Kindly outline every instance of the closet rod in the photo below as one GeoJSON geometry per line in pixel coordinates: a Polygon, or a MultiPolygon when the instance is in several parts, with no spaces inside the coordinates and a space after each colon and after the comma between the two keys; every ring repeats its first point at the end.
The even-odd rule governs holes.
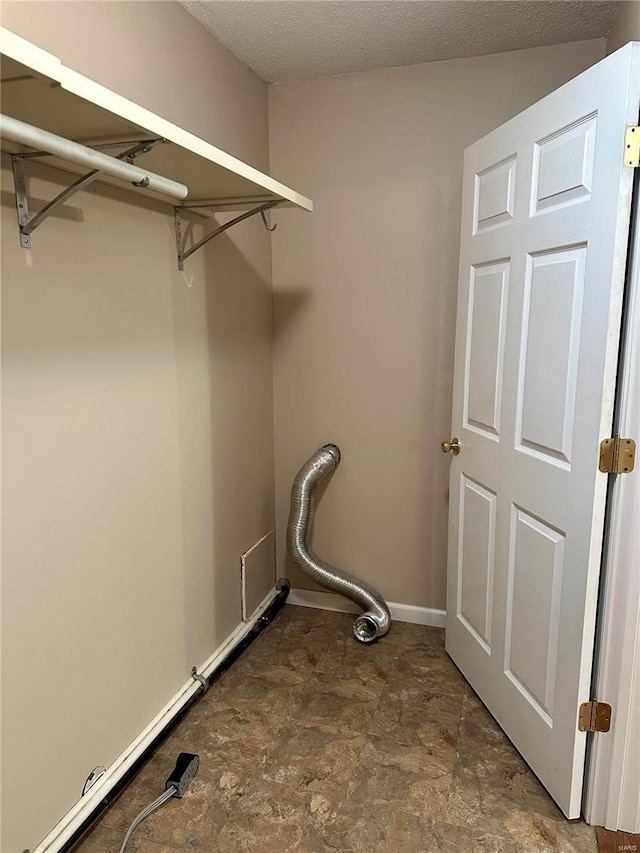
{"type": "Polygon", "coordinates": [[[96,169],[108,175],[177,199],[184,199],[188,194],[188,188],[183,184],[174,181],[54,134],[8,116],[0,114],[0,137],[15,142],[50,153],[63,159],[91,169],[96,169]]]}

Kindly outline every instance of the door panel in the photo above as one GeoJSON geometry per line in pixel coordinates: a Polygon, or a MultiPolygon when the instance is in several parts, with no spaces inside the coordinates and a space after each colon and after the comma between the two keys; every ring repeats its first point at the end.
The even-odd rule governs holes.
{"type": "Polygon", "coordinates": [[[491,638],[492,600],[495,548],[496,494],[463,475],[463,484],[461,490],[460,527],[462,540],[459,555],[459,595],[457,609],[459,619],[465,623],[467,628],[486,651],[490,652],[491,638]]]}
{"type": "Polygon", "coordinates": [[[579,817],[586,737],[576,729],[579,703],[588,701],[607,478],[598,472],[598,445],[611,429],[633,170],[622,164],[625,125],[637,123],[640,97],[640,45],[628,45],[466,150],[465,158],[452,434],[460,437],[462,450],[451,462],[447,650],[567,816],[579,817]]]}
{"type": "Polygon", "coordinates": [[[534,152],[534,174],[531,210],[532,215],[558,209],[567,205],[588,200],[590,196],[593,175],[597,114],[592,114],[554,133],[545,139],[535,143],[534,152]]]}
{"type": "Polygon", "coordinates": [[[475,182],[474,205],[474,233],[487,230],[508,224],[513,220],[514,210],[516,166],[516,157],[510,157],[502,162],[492,165],[476,175],[475,182]]]}
{"type": "Polygon", "coordinates": [[[564,563],[564,534],[513,505],[510,536],[510,552],[508,572],[507,617],[504,672],[547,724],[552,725],[557,662],[561,588],[564,563]],[[540,649],[539,654],[531,654],[542,638],[546,639],[545,647],[540,649]]]}
{"type": "Polygon", "coordinates": [[[499,437],[504,349],[504,335],[506,323],[506,305],[508,282],[509,262],[473,267],[471,271],[469,321],[467,350],[465,394],[465,426],[495,438],[499,437]]]}
{"type": "Polygon", "coordinates": [[[587,247],[583,245],[528,256],[521,337],[522,347],[517,416],[516,449],[537,454],[545,461],[555,461],[570,467],[571,444],[574,430],[575,397],[579,352],[585,267],[587,247]]]}

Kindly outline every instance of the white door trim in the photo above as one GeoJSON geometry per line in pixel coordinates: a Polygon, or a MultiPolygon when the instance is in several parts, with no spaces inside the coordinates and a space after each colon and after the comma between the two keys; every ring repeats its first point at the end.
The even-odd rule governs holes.
{"type": "MultiPolygon", "coordinates": [[[[585,801],[585,816],[589,823],[632,833],[640,833],[640,765],[637,758],[640,753],[640,513],[640,466],[637,461],[633,474],[619,476],[613,488],[610,523],[610,542],[606,558],[605,581],[598,652],[599,668],[595,685],[595,696],[613,706],[612,725],[609,733],[595,734],[591,749],[585,801]]],[[[627,318],[629,332],[624,347],[620,393],[619,434],[640,440],[638,432],[640,421],[640,198],[638,193],[635,200],[636,232],[631,250],[632,263],[627,318]]]]}

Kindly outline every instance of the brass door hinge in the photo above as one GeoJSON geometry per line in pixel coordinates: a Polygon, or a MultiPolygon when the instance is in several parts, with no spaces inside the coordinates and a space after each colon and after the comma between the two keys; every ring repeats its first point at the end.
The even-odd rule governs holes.
{"type": "Polygon", "coordinates": [[[625,165],[632,167],[636,167],[640,166],[640,126],[628,126],[625,135],[624,160],[625,165]]]}
{"type": "Polygon", "coordinates": [[[635,463],[636,444],[633,439],[616,436],[614,438],[604,439],[600,445],[599,470],[604,473],[615,473],[620,474],[633,472],[635,463]]]}
{"type": "Polygon", "coordinates": [[[594,699],[580,705],[579,710],[578,727],[580,731],[591,732],[608,732],[610,729],[612,709],[610,705],[594,699]]]}

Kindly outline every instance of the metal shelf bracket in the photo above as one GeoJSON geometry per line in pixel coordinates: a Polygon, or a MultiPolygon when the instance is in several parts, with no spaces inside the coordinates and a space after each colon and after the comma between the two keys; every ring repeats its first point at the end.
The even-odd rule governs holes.
{"type": "Polygon", "coordinates": [[[270,232],[274,232],[277,228],[277,223],[274,223],[271,227],[268,222],[265,211],[261,211],[260,213],[265,229],[270,232]]]}
{"type": "MultiPolygon", "coordinates": [[[[15,192],[17,216],[18,221],[21,247],[25,249],[31,249],[31,234],[40,225],[61,205],[74,195],[97,179],[100,175],[100,170],[95,169],[80,177],[60,193],[37,213],[31,216],[29,210],[29,205],[24,172],[24,160],[50,156],[46,151],[38,151],[11,155],[15,192]]],[[[116,158],[131,163],[138,157],[152,150],[156,145],[167,142],[163,137],[138,141],[131,145],[131,141],[110,143],[103,145],[90,146],[98,149],[115,147],[130,146],[127,150],[117,155],[116,158]]]]}
{"type": "MultiPolygon", "coordinates": [[[[237,216],[210,232],[187,249],[184,248],[184,239],[182,233],[182,212],[190,210],[194,213],[206,206],[201,202],[197,202],[192,205],[186,204],[174,207],[174,218],[178,267],[179,271],[184,271],[184,261],[210,241],[238,223],[257,214],[261,215],[266,228],[270,231],[274,231],[276,226],[269,227],[266,219],[265,212],[281,204],[283,200],[279,198],[267,201],[237,216]]],[[[211,207],[216,207],[215,202],[211,202],[211,207]]]]}

